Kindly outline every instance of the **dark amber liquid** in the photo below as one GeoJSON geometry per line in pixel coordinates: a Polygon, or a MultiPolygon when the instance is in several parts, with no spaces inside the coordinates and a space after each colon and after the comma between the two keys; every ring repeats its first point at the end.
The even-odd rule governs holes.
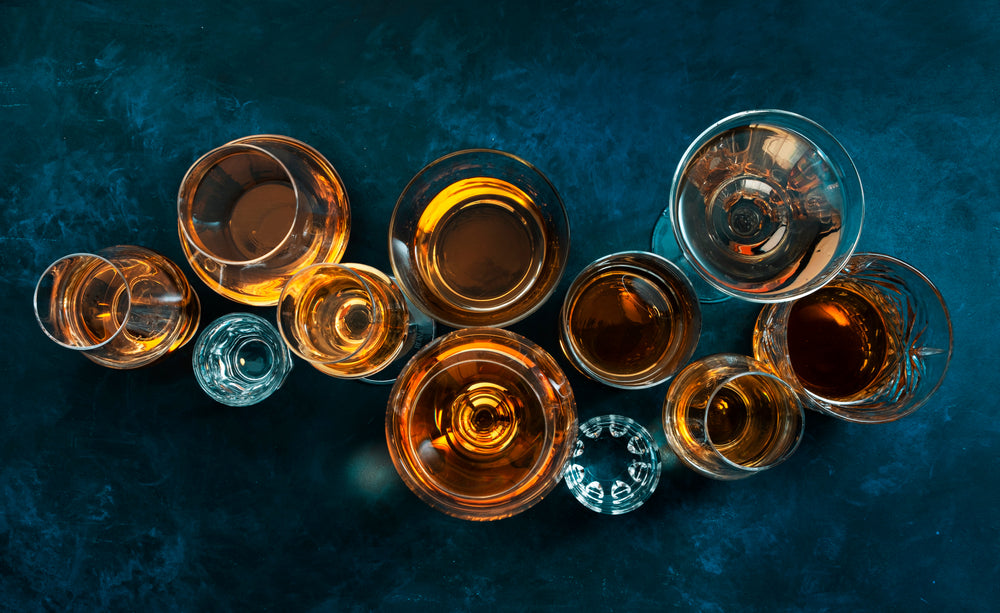
{"type": "Polygon", "coordinates": [[[835,399],[845,399],[861,393],[878,382],[891,358],[890,342],[885,321],[874,304],[859,292],[847,287],[825,287],[798,301],[791,308],[787,331],[789,358],[796,375],[807,389],[824,397],[835,399]]]}
{"type": "Polygon", "coordinates": [[[718,451],[732,462],[744,466],[753,466],[764,462],[775,453],[775,447],[782,434],[781,412],[787,401],[787,392],[778,387],[777,382],[767,377],[748,375],[737,378],[723,386],[715,393],[706,415],[706,425],[709,437],[718,451]]]}

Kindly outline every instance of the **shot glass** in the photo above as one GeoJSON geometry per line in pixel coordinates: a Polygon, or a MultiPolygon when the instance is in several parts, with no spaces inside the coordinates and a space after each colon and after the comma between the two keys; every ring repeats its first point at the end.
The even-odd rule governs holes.
{"type": "Polygon", "coordinates": [[[324,373],[339,378],[361,378],[371,376],[388,366],[403,352],[407,344],[410,319],[405,299],[399,289],[387,275],[369,266],[358,264],[316,264],[296,273],[288,282],[281,293],[277,317],[279,331],[291,351],[324,373]]]}
{"type": "Polygon", "coordinates": [[[183,178],[178,195],[178,229],[183,250],[195,274],[213,290],[234,301],[255,306],[275,305],[285,283],[296,272],[314,263],[339,261],[346,247],[350,226],[350,210],[345,187],[333,166],[315,149],[295,139],[276,135],[256,135],[237,139],[207,153],[194,163],[183,178]]]}
{"type": "Polygon", "coordinates": [[[264,400],[281,387],[293,366],[291,353],[273,324],[261,317],[250,313],[233,313],[217,319],[202,331],[194,346],[192,364],[196,380],[208,396],[220,403],[232,406],[248,406],[264,400]]]}
{"type": "Polygon", "coordinates": [[[802,405],[794,389],[750,357],[731,354],[717,354],[694,362],[681,371],[671,383],[663,407],[663,427],[669,445],[681,461],[691,468],[708,477],[723,480],[742,479],[775,466],[789,457],[798,446],[804,429],[804,418],[802,405]]]}
{"type": "Polygon", "coordinates": [[[200,318],[200,304],[197,296],[179,267],[164,256],[143,247],[123,245],[103,249],[93,254],[79,253],[64,256],[49,266],[39,278],[34,293],[34,311],[38,322],[45,334],[60,346],[78,351],[94,362],[115,369],[137,368],[152,363],[182,346],[194,336],[200,318]]]}
{"type": "Polygon", "coordinates": [[[635,389],[657,385],[672,377],[691,357],[697,345],[701,328],[701,311],[696,293],[690,282],[675,264],[655,254],[637,251],[613,254],[600,258],[585,268],[569,287],[560,314],[560,344],[566,356],[581,373],[610,386],[635,389]]]}
{"type": "Polygon", "coordinates": [[[892,421],[912,413],[925,404],[942,383],[950,361],[953,341],[950,317],[942,295],[924,275],[906,263],[886,255],[866,253],[854,255],[842,272],[823,288],[793,302],[764,306],[757,320],[754,333],[754,354],[795,388],[808,408],[848,421],[873,423],[892,421]]]}

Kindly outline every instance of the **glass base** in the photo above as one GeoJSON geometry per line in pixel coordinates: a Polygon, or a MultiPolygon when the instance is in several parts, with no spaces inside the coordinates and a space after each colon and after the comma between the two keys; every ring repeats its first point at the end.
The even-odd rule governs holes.
{"type": "Polygon", "coordinates": [[[673,226],[668,215],[665,210],[659,218],[654,228],[651,244],[651,251],[669,260],[679,267],[692,283],[700,303],[706,304],[722,302],[728,300],[730,296],[718,290],[705,281],[701,275],[696,271],[681,251],[673,232],[673,226]]]}

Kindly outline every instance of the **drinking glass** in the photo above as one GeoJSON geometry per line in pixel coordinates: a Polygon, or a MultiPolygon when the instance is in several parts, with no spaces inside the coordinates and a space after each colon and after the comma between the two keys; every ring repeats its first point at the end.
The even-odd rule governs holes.
{"type": "Polygon", "coordinates": [[[190,167],[182,181],[178,197],[178,228],[183,251],[196,275],[216,292],[237,302],[257,306],[275,305],[286,281],[296,272],[314,263],[339,261],[346,247],[350,225],[350,210],[345,188],[333,166],[315,149],[292,138],[275,135],[254,135],[232,141],[205,154],[190,167]]]}
{"type": "Polygon", "coordinates": [[[414,340],[411,330],[411,320],[405,300],[397,285],[388,276],[374,268],[360,264],[326,264],[313,265],[297,273],[288,281],[281,294],[277,313],[278,329],[291,351],[324,373],[339,378],[364,378],[379,372],[401,355],[414,340]]]}
{"type": "Polygon", "coordinates": [[[79,351],[96,363],[115,369],[127,369],[145,366],[181,347],[194,336],[200,318],[200,304],[197,296],[179,267],[164,256],[143,247],[122,245],[103,249],[93,254],[77,253],[62,257],[49,266],[39,278],[34,293],[34,311],[38,322],[47,336],[61,346],[79,351]]]}
{"type": "Polygon", "coordinates": [[[466,520],[495,520],[519,513],[534,505],[558,484],[577,437],[576,404],[567,378],[551,355],[527,339],[500,328],[465,328],[437,338],[415,355],[399,375],[391,392],[386,415],[386,437],[391,458],[400,477],[416,495],[437,510],[466,520]]]}
{"type": "Polygon", "coordinates": [[[248,406],[264,400],[281,387],[293,366],[291,353],[273,324],[261,317],[250,313],[232,313],[216,320],[201,332],[194,346],[192,364],[196,380],[208,396],[221,403],[231,406],[248,406]]]}
{"type": "Polygon", "coordinates": [[[709,477],[722,480],[732,480],[745,478],[772,467],[787,459],[798,446],[804,427],[804,416],[801,402],[792,387],[769,371],[766,366],[749,357],[732,354],[715,354],[692,363],[679,373],[670,385],[663,407],[663,425],[668,443],[680,460],[693,469],[709,477]]]}
{"type": "Polygon", "coordinates": [[[622,415],[602,415],[591,419],[581,425],[574,450],[564,472],[566,485],[581,504],[598,513],[617,515],[627,513],[641,506],[657,488],[661,471],[661,463],[657,447],[650,433],[636,421],[622,415]]]}
{"type": "Polygon", "coordinates": [[[754,354],[798,390],[807,407],[852,422],[886,422],[898,419],[919,409],[941,385],[950,361],[953,338],[949,314],[942,295],[924,275],[906,263],[886,255],[867,253],[855,255],[833,281],[814,293],[790,303],[767,305],[760,313],[754,330],[754,354]]]}
{"type": "Polygon", "coordinates": [[[655,254],[638,251],[628,251],[605,256],[588,265],[569,286],[560,314],[560,344],[566,356],[583,374],[611,386],[628,389],[644,388],[659,384],[673,376],[691,357],[697,345],[701,328],[701,313],[695,289],[677,266],[655,254]]]}
{"type": "MultiPolygon", "coordinates": [[[[715,123],[693,141],[680,161],[671,186],[667,218],[661,217],[659,224],[672,226],[675,242],[692,269],[720,294],[758,302],[780,302],[803,296],[823,286],[841,270],[853,252],[860,233],[864,212],[864,197],[858,172],[843,146],[824,128],[801,116],[777,109],[740,112],[715,123]]],[[[654,231],[654,250],[672,251],[665,227],[654,231]]],[[[712,302],[718,293],[705,297],[712,302]]]]}
{"type": "Polygon", "coordinates": [[[562,202],[554,187],[541,172],[522,159],[500,151],[479,149],[454,152],[429,164],[412,179],[398,199],[390,223],[389,244],[393,273],[401,288],[414,305],[434,319],[456,328],[471,326],[506,326],[534,312],[553,292],[564,269],[569,250],[569,224],[562,202]]]}

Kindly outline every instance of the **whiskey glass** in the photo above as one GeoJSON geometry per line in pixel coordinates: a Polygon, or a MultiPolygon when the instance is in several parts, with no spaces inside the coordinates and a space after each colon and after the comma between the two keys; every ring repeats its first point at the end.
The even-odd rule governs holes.
{"type": "Polygon", "coordinates": [[[794,389],[767,369],[765,365],[747,356],[732,354],[717,354],[693,362],[678,374],[670,385],[663,407],[663,427],[669,445],[681,461],[703,475],[720,480],[734,480],[748,477],[775,466],[789,457],[798,446],[804,429],[804,417],[802,405],[794,389]]]}
{"type": "Polygon", "coordinates": [[[197,296],[179,267],[163,255],[142,247],[120,244],[92,253],[77,253],[65,256],[52,263],[39,278],[34,291],[34,310],[37,321],[46,335],[60,346],[78,351],[97,364],[116,369],[130,369],[147,365],[180,348],[194,336],[200,317],[200,304],[197,296]]]}
{"type": "Polygon", "coordinates": [[[942,295],[924,275],[908,264],[887,255],[864,253],[853,256],[841,273],[821,290],[792,302],[764,306],[757,320],[753,338],[754,354],[797,390],[807,407],[848,421],[872,423],[892,421],[912,413],[925,404],[943,381],[952,353],[953,336],[949,314],[942,295]]]}
{"type": "Polygon", "coordinates": [[[324,373],[334,377],[351,379],[368,377],[388,366],[405,350],[410,323],[408,308],[400,290],[389,277],[377,269],[361,264],[341,264],[326,263],[313,265],[293,275],[282,290],[277,309],[277,320],[279,332],[291,351],[324,373]]]}
{"type": "Polygon", "coordinates": [[[414,305],[434,319],[455,328],[478,326],[504,327],[533,313],[553,293],[564,269],[569,251],[569,222],[561,200],[554,187],[540,171],[522,159],[501,151],[477,149],[451,153],[429,164],[410,181],[398,199],[390,222],[389,245],[393,273],[405,295],[414,305]]]}
{"type": "Polygon", "coordinates": [[[386,416],[386,437],[390,456],[400,477],[417,496],[432,507],[447,514],[466,520],[496,520],[522,512],[537,503],[561,481],[565,464],[574,447],[577,431],[575,399],[566,376],[551,355],[524,337],[502,329],[478,327],[458,330],[435,339],[410,360],[396,381],[390,395],[386,416]]]}
{"type": "Polygon", "coordinates": [[[192,165],[182,180],[178,197],[178,230],[183,251],[195,274],[213,290],[232,301],[255,306],[271,306],[276,304],[283,286],[294,273],[314,263],[339,261],[346,247],[350,225],[350,210],[345,187],[332,165],[315,149],[295,139],[277,135],[255,135],[234,140],[205,154],[192,165]]]}
{"type": "MultiPolygon", "coordinates": [[[[678,248],[693,270],[720,294],[756,302],[780,302],[804,296],[827,283],[843,268],[857,244],[865,214],[862,184],[852,160],[839,141],[819,125],[799,115],[781,110],[757,110],[738,113],[713,124],[693,141],[684,154],[675,173],[669,196],[669,220],[661,217],[659,224],[670,224],[678,248]]],[[[654,238],[665,251],[671,248],[664,228],[654,232],[654,238]]],[[[705,301],[713,301],[718,294],[712,294],[705,301]]]]}
{"type": "Polygon", "coordinates": [[[564,481],[575,498],[584,506],[598,513],[616,515],[633,511],[644,503],[655,490],[659,482],[662,466],[658,450],[651,434],[639,423],[623,415],[603,415],[590,419],[579,427],[579,434],[571,457],[568,461],[564,473],[564,481]]]}
{"type": "Polygon", "coordinates": [[[628,389],[646,388],[662,383],[674,375],[693,355],[699,339],[701,328],[701,313],[697,295],[689,280],[677,266],[664,258],[648,252],[630,251],[603,256],[583,269],[569,287],[560,312],[560,344],[565,355],[581,373],[610,386],[628,389]]]}
{"type": "Polygon", "coordinates": [[[196,380],[205,393],[215,401],[230,406],[249,406],[264,400],[280,388],[293,367],[291,353],[274,325],[260,316],[249,313],[233,313],[217,319],[203,330],[196,341],[193,350],[192,365],[196,380]]]}

